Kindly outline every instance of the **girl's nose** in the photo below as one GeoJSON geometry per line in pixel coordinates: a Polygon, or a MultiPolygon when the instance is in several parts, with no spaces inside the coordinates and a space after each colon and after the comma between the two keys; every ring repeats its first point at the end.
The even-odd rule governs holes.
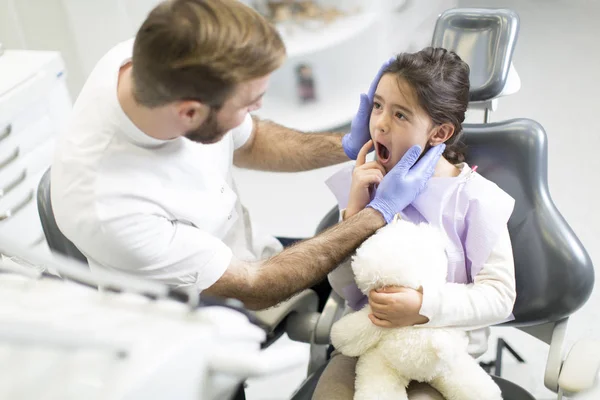
{"type": "Polygon", "coordinates": [[[375,124],[375,129],[380,133],[388,133],[389,131],[389,119],[386,114],[387,113],[381,113],[383,114],[379,115],[375,124]]]}

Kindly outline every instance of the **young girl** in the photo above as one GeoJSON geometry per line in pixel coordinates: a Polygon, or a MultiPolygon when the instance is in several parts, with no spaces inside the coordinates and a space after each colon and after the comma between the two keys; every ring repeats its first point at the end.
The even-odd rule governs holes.
{"type": "MultiPolygon", "coordinates": [[[[458,146],[469,98],[469,66],[454,53],[440,48],[428,48],[413,54],[402,53],[385,68],[374,94],[369,126],[372,141],[363,146],[352,174],[352,182],[347,207],[342,213],[343,218],[349,218],[368,205],[377,184],[415,143],[426,151],[431,147],[445,143],[446,148],[436,167],[434,175],[419,197],[400,214],[403,219],[416,223],[425,222],[435,226],[445,233],[448,262],[448,282],[442,290],[393,288],[372,292],[367,299],[356,287],[349,261],[330,274],[329,279],[334,290],[347,300],[349,311],[361,309],[368,302],[374,311],[370,318],[374,324],[390,328],[421,324],[432,327],[457,327],[469,332],[471,354],[478,357],[487,350],[488,326],[504,321],[510,316],[516,298],[512,250],[507,225],[514,203],[513,199],[496,185],[475,172],[476,167],[466,164],[458,146]],[[377,161],[365,162],[366,153],[374,147],[377,161]]],[[[356,360],[335,352],[318,384],[312,399],[352,399],[354,392],[354,371],[356,360]]],[[[411,384],[408,398],[443,399],[439,393],[427,385],[411,384]]]]}

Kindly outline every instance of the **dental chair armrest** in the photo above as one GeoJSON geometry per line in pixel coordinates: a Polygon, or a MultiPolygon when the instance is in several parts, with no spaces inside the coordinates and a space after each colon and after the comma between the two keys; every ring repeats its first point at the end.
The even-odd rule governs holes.
{"type": "Polygon", "coordinates": [[[345,300],[332,290],[324,307],[321,313],[314,312],[304,313],[297,313],[290,315],[286,322],[286,331],[289,337],[294,340],[319,345],[326,345],[330,344],[330,334],[332,326],[343,315],[345,303],[345,300]]]}
{"type": "Polygon", "coordinates": [[[578,341],[571,349],[564,362],[559,377],[558,384],[566,396],[571,396],[580,392],[586,391],[591,389],[597,385],[600,371],[600,341],[587,339],[578,341]]]}
{"type": "Polygon", "coordinates": [[[564,357],[564,347],[568,322],[568,318],[563,319],[555,322],[550,322],[532,329],[522,329],[537,338],[549,344],[548,355],[544,376],[544,383],[547,388],[555,393],[559,391],[558,381],[564,357]]]}
{"type": "MultiPolygon", "coordinates": [[[[263,348],[267,347],[278,338],[286,331],[289,324],[288,319],[306,318],[312,315],[312,319],[314,319],[316,324],[318,304],[318,295],[312,289],[307,289],[269,309],[258,311],[253,313],[267,332],[267,341],[263,344],[263,348]]],[[[297,332],[300,338],[293,331],[288,333],[291,339],[303,341],[301,332],[297,332]]],[[[314,327],[309,331],[312,333],[314,327]]]]}
{"type": "Polygon", "coordinates": [[[318,320],[317,323],[313,339],[315,344],[320,344],[324,345],[330,343],[330,333],[333,324],[342,317],[345,309],[345,300],[333,290],[332,290],[330,295],[318,320]]]}

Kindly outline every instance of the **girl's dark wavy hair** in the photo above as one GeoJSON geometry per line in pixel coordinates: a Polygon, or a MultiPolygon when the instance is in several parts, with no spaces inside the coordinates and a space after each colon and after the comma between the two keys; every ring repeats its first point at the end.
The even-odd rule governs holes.
{"type": "Polygon", "coordinates": [[[469,100],[469,66],[455,53],[442,48],[435,48],[429,47],[415,53],[401,53],[397,57],[384,72],[396,74],[399,78],[403,78],[413,89],[420,105],[430,117],[435,125],[450,123],[454,126],[454,134],[446,143],[444,157],[454,164],[464,162],[464,154],[465,146],[460,143],[462,128],[469,100]]]}

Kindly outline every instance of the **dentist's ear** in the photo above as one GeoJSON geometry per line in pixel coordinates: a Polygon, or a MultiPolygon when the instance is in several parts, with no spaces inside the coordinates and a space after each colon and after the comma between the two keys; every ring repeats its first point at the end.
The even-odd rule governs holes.
{"type": "Polygon", "coordinates": [[[178,120],[184,130],[188,131],[189,130],[195,129],[202,125],[207,118],[210,112],[210,106],[204,104],[195,100],[185,100],[176,103],[175,108],[178,120]]]}
{"type": "Polygon", "coordinates": [[[445,123],[439,126],[434,129],[433,133],[428,142],[431,146],[435,146],[445,142],[450,139],[453,135],[455,130],[453,125],[450,123],[445,123]]]}

